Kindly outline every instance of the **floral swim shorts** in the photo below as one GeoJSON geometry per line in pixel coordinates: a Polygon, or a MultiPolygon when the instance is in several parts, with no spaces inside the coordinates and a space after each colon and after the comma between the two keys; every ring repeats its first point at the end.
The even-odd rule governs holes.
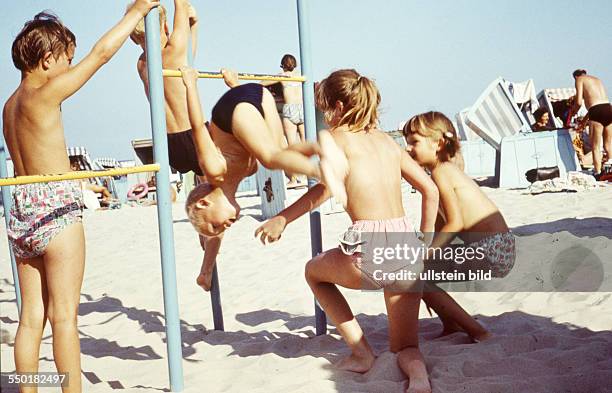
{"type": "Polygon", "coordinates": [[[36,257],[44,254],[48,245],[53,238],[69,225],[82,221],[83,209],[84,205],[81,186],[79,181],[66,181],[20,185],[15,186],[9,222],[8,237],[15,256],[23,259],[36,257]]]}
{"type": "Polygon", "coordinates": [[[513,267],[516,259],[516,248],[514,235],[510,232],[505,232],[501,233],[496,233],[486,237],[476,242],[470,244],[470,247],[475,248],[482,248],[485,256],[491,265],[492,277],[499,278],[505,277],[513,267]]]}

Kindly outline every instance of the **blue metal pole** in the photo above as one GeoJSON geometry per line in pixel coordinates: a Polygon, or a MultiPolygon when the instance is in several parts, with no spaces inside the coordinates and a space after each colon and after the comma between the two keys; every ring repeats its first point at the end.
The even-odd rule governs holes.
{"type": "Polygon", "coordinates": [[[220,331],[224,331],[224,324],[222,308],[221,301],[220,289],[218,277],[217,267],[215,263],[212,275],[211,289],[210,292],[213,316],[214,330],[220,331]]]}
{"type": "MultiPolygon", "coordinates": [[[[302,75],[306,76],[306,81],[303,85],[304,116],[306,140],[312,142],[317,142],[316,118],[314,100],[314,94],[313,71],[311,57],[311,52],[310,29],[308,3],[306,0],[297,0],[298,27],[301,67],[302,75]]],[[[310,222],[311,248],[312,257],[314,257],[322,252],[321,224],[320,209],[316,208],[309,213],[310,222]]],[[[316,335],[321,335],[326,334],[326,317],[324,312],[315,300],[316,335]]],[[[314,179],[308,178],[308,187],[311,188],[318,182],[314,179]]]]}
{"type": "MultiPolygon", "coordinates": [[[[19,316],[21,309],[21,297],[18,273],[15,258],[12,249],[9,244],[9,252],[11,261],[11,265],[16,297],[17,306],[19,316]]],[[[12,201],[10,190],[10,186],[3,186],[1,188],[6,228],[8,229],[9,225],[10,212],[12,201]]],[[[6,160],[7,156],[5,148],[4,140],[0,135],[0,177],[4,178],[8,177],[8,171],[6,165],[6,160]]]]}
{"type": "Polygon", "coordinates": [[[171,392],[179,392],[183,390],[182,348],[177,291],[171,204],[170,194],[169,167],[166,128],[164,93],[162,70],[159,17],[159,9],[156,7],[149,12],[145,19],[147,68],[148,75],[151,119],[153,138],[153,151],[154,159],[160,166],[160,171],[156,173],[157,196],[157,204],[162,272],[165,322],[166,328],[169,375],[171,392]]]}

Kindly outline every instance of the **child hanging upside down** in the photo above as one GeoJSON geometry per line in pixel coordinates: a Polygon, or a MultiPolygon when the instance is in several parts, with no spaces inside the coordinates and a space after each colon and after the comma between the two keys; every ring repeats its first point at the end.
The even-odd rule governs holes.
{"type": "Polygon", "coordinates": [[[205,257],[197,281],[205,290],[209,289],[216,256],[224,231],[237,220],[240,208],[235,198],[239,182],[257,171],[257,160],[268,169],[283,169],[289,173],[305,174],[310,177],[319,178],[323,176],[341,200],[344,192],[342,183],[333,180],[346,170],[346,160],[331,138],[323,136],[320,147],[317,143],[300,143],[285,147],[282,125],[271,93],[260,84],[252,83],[238,85],[236,73],[222,70],[226,82],[231,89],[222,96],[213,108],[211,122],[206,125],[202,113],[197,87],[198,74],[193,68],[181,68],[183,81],[186,87],[189,116],[199,163],[208,182],[196,186],[188,196],[186,206],[187,215],[198,233],[204,236],[205,257]],[[308,158],[316,153],[321,156],[321,167],[308,158]]]}

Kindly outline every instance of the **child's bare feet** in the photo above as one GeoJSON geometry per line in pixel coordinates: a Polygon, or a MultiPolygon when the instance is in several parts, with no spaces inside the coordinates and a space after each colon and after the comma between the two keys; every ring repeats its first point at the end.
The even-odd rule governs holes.
{"type": "Polygon", "coordinates": [[[367,372],[371,368],[374,363],[375,357],[372,353],[361,356],[357,356],[356,354],[352,354],[335,364],[335,367],[341,370],[363,373],[367,372]]]}
{"type": "Polygon", "coordinates": [[[408,388],[405,393],[432,393],[432,390],[428,379],[422,380],[420,380],[410,379],[408,388]]]}
{"type": "Polygon", "coordinates": [[[326,131],[319,131],[319,143],[321,147],[321,157],[320,164],[322,180],[324,184],[328,187],[332,195],[341,203],[346,207],[347,197],[346,190],[344,184],[344,180],[349,170],[347,158],[334,141],[330,133],[326,131]]]}
{"type": "Polygon", "coordinates": [[[430,393],[432,392],[424,359],[420,351],[417,347],[410,347],[404,349],[398,353],[398,357],[397,358],[399,367],[408,377],[409,381],[409,385],[406,391],[408,393],[430,393]]]}
{"type": "Polygon", "coordinates": [[[212,283],[212,272],[201,272],[198,276],[196,280],[197,284],[201,287],[206,291],[210,291],[212,283]]]}
{"type": "Polygon", "coordinates": [[[443,323],[443,329],[441,333],[437,336],[434,338],[440,338],[452,334],[459,332],[465,332],[465,330],[461,328],[458,324],[452,321],[448,322],[443,323]]]}
{"type": "Polygon", "coordinates": [[[476,343],[480,342],[485,341],[493,336],[492,334],[483,327],[481,327],[476,331],[470,333],[456,323],[452,321],[443,323],[443,331],[435,338],[440,338],[455,333],[460,332],[468,334],[472,341],[476,343]]]}
{"type": "Polygon", "coordinates": [[[475,343],[479,343],[483,341],[485,341],[493,337],[493,334],[488,331],[484,331],[484,333],[476,335],[471,336],[471,338],[475,343]]]}

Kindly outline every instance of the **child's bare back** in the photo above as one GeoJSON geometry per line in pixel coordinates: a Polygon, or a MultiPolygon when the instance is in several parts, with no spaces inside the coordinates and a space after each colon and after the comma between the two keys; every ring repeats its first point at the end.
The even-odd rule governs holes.
{"type": "MultiPolygon", "coordinates": [[[[464,232],[473,233],[482,233],[503,232],[508,231],[507,225],[502,215],[499,210],[484,193],[474,181],[470,178],[459,168],[454,164],[450,162],[441,163],[441,164],[432,171],[432,178],[437,185],[443,182],[454,190],[459,203],[458,204],[464,227],[464,232]]],[[[440,207],[442,214],[444,208],[440,207]]]]}
{"type": "Polygon", "coordinates": [[[331,132],[336,142],[346,155],[350,169],[345,184],[349,198],[346,210],[353,220],[368,219],[384,219],[400,217],[404,215],[401,196],[401,161],[402,153],[399,146],[395,143],[391,137],[376,129],[366,131],[352,132],[339,128],[331,132]]]}
{"type": "Polygon", "coordinates": [[[4,135],[14,166],[16,175],[20,176],[38,174],[56,174],[70,171],[70,164],[66,153],[63,127],[59,103],[49,100],[44,84],[34,84],[25,82],[21,84],[5,104],[3,113],[4,135]]]}

